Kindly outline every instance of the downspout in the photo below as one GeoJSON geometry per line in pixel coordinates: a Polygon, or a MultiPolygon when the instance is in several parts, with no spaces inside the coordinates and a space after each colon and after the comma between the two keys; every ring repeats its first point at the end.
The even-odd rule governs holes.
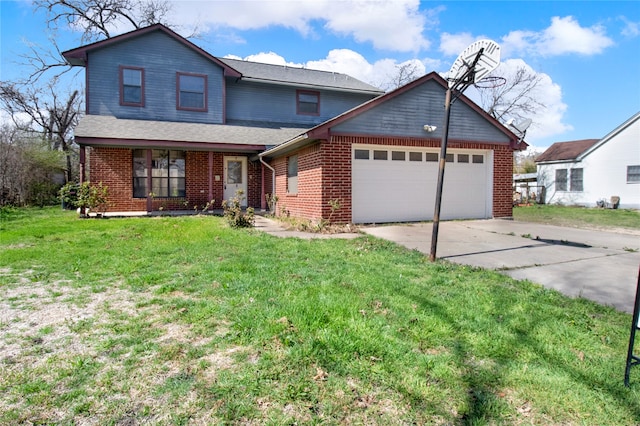
{"type": "MultiPolygon", "coordinates": [[[[271,196],[274,197],[275,195],[275,169],[268,164],[264,161],[262,156],[259,156],[259,159],[263,166],[265,166],[272,171],[272,191],[271,196]]],[[[264,186],[263,184],[261,198],[266,201],[266,195],[264,192],[264,186]]],[[[269,212],[272,213],[274,212],[269,212]]]]}

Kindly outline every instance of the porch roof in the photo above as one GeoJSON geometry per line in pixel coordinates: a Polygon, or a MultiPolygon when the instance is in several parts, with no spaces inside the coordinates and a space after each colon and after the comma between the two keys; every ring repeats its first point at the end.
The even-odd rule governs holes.
{"type": "Polygon", "coordinates": [[[226,124],[212,124],[177,122],[127,119],[120,119],[113,116],[93,115],[85,115],[75,129],[75,138],[77,143],[81,145],[130,146],[187,147],[193,149],[236,149],[254,151],[260,151],[288,140],[306,130],[305,128],[269,123],[230,122],[226,124]]]}

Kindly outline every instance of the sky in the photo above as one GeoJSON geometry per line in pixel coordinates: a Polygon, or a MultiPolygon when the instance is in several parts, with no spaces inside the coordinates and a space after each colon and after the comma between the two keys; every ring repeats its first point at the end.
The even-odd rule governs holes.
{"type": "MultiPolygon", "coordinates": [[[[546,106],[530,116],[533,122],[526,135],[531,150],[541,151],[555,142],[603,137],[640,110],[640,1],[433,1],[401,0],[376,1],[362,0],[234,0],[190,1],[173,0],[169,18],[178,33],[187,36],[197,30],[198,37],[190,40],[213,55],[345,73],[375,86],[386,88],[401,65],[410,64],[422,75],[434,71],[446,75],[459,54],[475,40],[491,39],[501,46],[501,62],[498,71],[506,75],[521,67],[540,76],[535,97],[546,106]]],[[[18,79],[30,70],[21,63],[20,55],[28,52],[30,44],[46,48],[51,45],[44,11],[35,11],[29,0],[0,1],[0,80],[11,81],[18,79]]],[[[80,32],[67,28],[54,35],[60,48],[66,50],[80,46],[80,32]]],[[[127,32],[132,29],[123,23],[113,33],[127,32]]],[[[76,78],[70,85],[82,86],[83,78],[76,78]]],[[[477,100],[477,94],[470,88],[465,94],[477,100]]]]}

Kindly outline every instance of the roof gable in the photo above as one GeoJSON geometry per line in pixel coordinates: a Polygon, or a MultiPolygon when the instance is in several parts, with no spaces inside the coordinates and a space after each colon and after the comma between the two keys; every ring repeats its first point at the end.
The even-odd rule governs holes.
{"type": "Polygon", "coordinates": [[[224,76],[241,77],[241,73],[178,34],[161,24],[155,24],[150,26],[139,29],[107,39],[96,42],[63,52],[62,54],[69,64],[73,66],[86,66],[87,58],[89,52],[93,51],[124,42],[131,39],[143,36],[152,32],[158,31],[162,32],[215,63],[224,69],[224,76]]]}
{"type": "MultiPolygon", "coordinates": [[[[439,75],[435,72],[432,72],[399,88],[369,101],[326,122],[321,124],[309,132],[310,136],[319,135],[340,124],[354,117],[379,106],[384,103],[389,102],[403,95],[428,82],[433,82],[440,86],[445,92],[447,88],[447,82],[439,75]]],[[[509,140],[513,145],[518,141],[518,137],[512,132],[488,114],[480,107],[464,95],[461,95],[458,100],[474,111],[493,126],[509,140]]],[[[424,120],[426,125],[429,118],[425,116],[424,120]]],[[[443,108],[441,104],[437,108],[443,108]]],[[[439,123],[427,123],[438,125],[439,123]]]]}
{"type": "Polygon", "coordinates": [[[580,156],[580,158],[584,158],[593,152],[606,143],[613,139],[618,135],[631,126],[640,120],[640,112],[638,112],[623,123],[617,127],[603,138],[583,152],[580,156]]]}
{"type": "Polygon", "coordinates": [[[579,156],[598,142],[598,139],[586,139],[582,140],[562,142],[557,142],[552,145],[534,160],[537,162],[542,162],[565,161],[576,160],[579,156]]]}

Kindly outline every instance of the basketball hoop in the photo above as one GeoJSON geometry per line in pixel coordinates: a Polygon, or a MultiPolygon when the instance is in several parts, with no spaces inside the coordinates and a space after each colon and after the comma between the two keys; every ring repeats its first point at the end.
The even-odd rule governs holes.
{"type": "Polygon", "coordinates": [[[496,88],[502,86],[506,84],[506,78],[498,76],[488,76],[480,80],[475,82],[474,85],[476,88],[483,89],[491,89],[496,88]]]}

